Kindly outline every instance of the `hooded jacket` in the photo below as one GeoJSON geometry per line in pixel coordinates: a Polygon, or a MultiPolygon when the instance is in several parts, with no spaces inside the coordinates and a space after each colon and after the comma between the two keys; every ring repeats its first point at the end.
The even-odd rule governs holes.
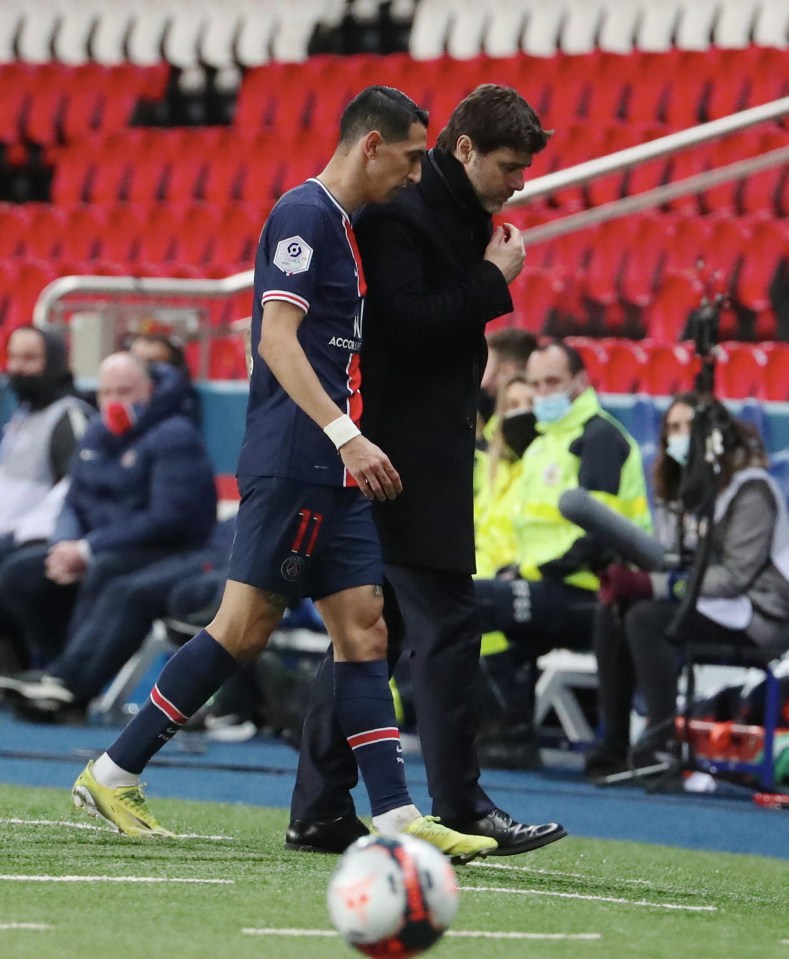
{"type": "Polygon", "coordinates": [[[185,374],[173,367],[163,364],[153,367],[154,393],[129,431],[121,436],[112,435],[99,416],[92,419],[76,452],[71,473],[71,485],[58,518],[52,541],[86,539],[92,553],[138,547],[170,547],[177,549],[203,546],[215,524],[217,503],[212,467],[202,440],[190,418],[183,413],[189,385],[185,374]]]}

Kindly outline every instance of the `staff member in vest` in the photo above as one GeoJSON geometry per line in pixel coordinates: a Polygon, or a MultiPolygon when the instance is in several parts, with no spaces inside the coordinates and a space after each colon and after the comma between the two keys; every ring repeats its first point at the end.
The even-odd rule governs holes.
{"type": "MultiPolygon", "coordinates": [[[[84,432],[88,418],[95,410],[76,395],[68,361],[65,339],[58,332],[22,325],[12,332],[7,345],[7,383],[19,404],[4,429],[0,443],[0,563],[22,545],[33,540],[45,540],[50,536],[66,489],[65,476],[77,442],[84,432]]],[[[1,664],[4,670],[11,671],[26,664],[26,655],[11,616],[0,607],[0,628],[6,641],[1,664]]]]}
{"type": "MultiPolygon", "coordinates": [[[[694,641],[752,646],[789,646],[784,628],[789,616],[789,520],[784,496],[766,470],[767,458],[761,439],[752,427],[736,420],[720,402],[714,401],[713,420],[718,423],[721,446],[719,483],[711,531],[709,562],[701,580],[698,600],[681,627],[680,636],[692,636],[694,641]]],[[[674,751],[677,684],[677,651],[664,636],[677,613],[677,601],[684,593],[688,576],[680,571],[650,574],[617,566],[608,569],[602,593],[605,603],[599,611],[595,641],[600,669],[600,698],[606,734],[600,749],[588,756],[585,773],[593,781],[632,768],[650,767],[661,759],[660,753],[674,751]],[[630,706],[635,688],[642,690],[647,706],[647,727],[628,755],[630,706]],[[614,604],[621,610],[621,625],[606,613],[614,604]]],[[[662,503],[677,503],[683,469],[689,456],[691,427],[698,398],[696,394],[681,394],[672,401],[664,416],[660,450],[655,467],[655,490],[662,503]]],[[[695,538],[696,518],[691,514],[682,515],[685,546],[695,538]]]]}
{"type": "Polygon", "coordinates": [[[602,410],[596,392],[590,387],[582,356],[568,344],[560,341],[538,347],[528,360],[526,378],[534,392],[533,407],[539,434],[524,451],[516,494],[516,511],[513,519],[517,541],[517,563],[501,571],[496,578],[474,580],[485,631],[501,629],[513,643],[526,644],[533,659],[555,647],[591,650],[593,614],[597,604],[598,577],[596,573],[611,558],[607,547],[596,535],[587,533],[561,515],[557,504],[563,491],[581,486],[602,502],[647,530],[651,527],[641,455],[637,444],[621,424],[602,410]]]}

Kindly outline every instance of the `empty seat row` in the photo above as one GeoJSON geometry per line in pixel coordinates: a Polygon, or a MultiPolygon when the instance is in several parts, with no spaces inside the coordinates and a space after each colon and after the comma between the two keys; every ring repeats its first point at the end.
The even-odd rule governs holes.
{"type": "Polygon", "coordinates": [[[34,260],[79,262],[102,261],[127,265],[172,263],[196,267],[217,266],[229,273],[250,268],[263,220],[257,208],[241,203],[219,206],[201,203],[169,205],[118,204],[103,206],[83,204],[64,208],[48,204],[0,205],[0,260],[34,260]]]}
{"type": "MultiPolygon", "coordinates": [[[[627,339],[570,337],[569,341],[583,356],[592,383],[599,391],[623,394],[643,393],[666,396],[693,389],[701,363],[692,341],[670,344],[648,339],[633,342],[627,339]]],[[[789,344],[770,342],[755,344],[725,341],[715,348],[714,374],[715,393],[723,398],[736,400],[785,401],[789,399],[789,344]]]]}
{"type": "Polygon", "coordinates": [[[331,156],[334,142],[318,134],[295,131],[290,138],[287,129],[277,132],[265,132],[248,139],[229,128],[208,128],[201,131],[185,129],[169,130],[135,128],[118,135],[86,139],[60,151],[55,160],[51,196],[56,204],[163,201],[172,202],[199,200],[226,202],[238,200],[257,203],[266,213],[277,196],[320,171],[331,156]]]}
{"type": "Polygon", "coordinates": [[[170,70],[165,62],[143,68],[130,63],[110,67],[94,64],[73,67],[54,62],[38,65],[17,61],[9,64],[0,63],[0,87],[3,91],[3,109],[0,115],[0,144],[30,143],[46,147],[59,142],[76,141],[92,132],[122,129],[129,125],[136,103],[142,99],[158,100],[164,95],[170,70]]]}
{"type": "Polygon", "coordinates": [[[637,49],[661,51],[677,48],[697,50],[713,46],[740,48],[750,43],[788,45],[789,7],[781,0],[610,0],[419,0],[409,40],[409,52],[419,60],[447,53],[461,60],[482,53],[497,57],[521,51],[542,56],[561,51],[584,54],[598,48],[622,53],[637,49]]]}
{"type": "MultiPolygon", "coordinates": [[[[789,254],[789,225],[785,219],[757,216],[734,218],[727,215],[708,217],[648,213],[615,220],[528,247],[526,268],[512,286],[519,322],[537,331],[558,315],[573,318],[583,327],[594,316],[602,329],[620,332],[628,328],[636,336],[640,328],[665,341],[675,341],[704,294],[705,278],[712,280],[717,291],[731,299],[736,310],[723,316],[731,336],[745,335],[739,326],[747,318],[756,336],[775,337],[777,320],[769,293],[789,254]]],[[[540,214],[535,211],[530,219],[522,219],[519,224],[525,228],[540,224],[540,214]]]]}
{"type": "Polygon", "coordinates": [[[514,55],[498,58],[479,56],[469,60],[457,60],[445,55],[419,62],[403,54],[312,57],[303,64],[271,63],[246,72],[239,92],[235,124],[241,128],[262,129],[286,122],[333,131],[343,106],[351,96],[368,84],[381,83],[401,88],[431,112],[431,129],[438,132],[459,99],[481,82],[494,82],[514,86],[528,99],[550,127],[565,128],[574,118],[619,119],[641,123],[664,123],[668,129],[682,128],[780,98],[789,90],[789,50],[751,45],[742,50],[670,51],[663,53],[634,52],[629,54],[598,51],[576,56],[560,52],[547,56],[514,55]]]}
{"type": "Polygon", "coordinates": [[[178,68],[203,63],[217,69],[238,64],[249,67],[271,59],[304,60],[312,33],[318,24],[339,24],[345,12],[345,0],[303,0],[275,3],[248,0],[118,0],[6,0],[0,22],[0,62],[17,58],[40,63],[52,58],[69,64],[81,64],[91,60],[109,65],[127,61],[146,66],[164,59],[178,68]]]}
{"type": "MultiPolygon", "coordinates": [[[[265,205],[322,168],[331,153],[333,141],[320,130],[301,130],[284,124],[280,128],[241,132],[234,128],[139,128],[85,137],[53,153],[52,199],[57,203],[133,201],[243,200],[265,205]]],[[[740,160],[764,154],[786,145],[786,133],[774,123],[755,128],[592,181],[584,186],[562,190],[552,196],[552,205],[566,213],[611,201],[740,160]]],[[[789,214],[789,177],[785,163],[741,179],[666,202],[667,210],[738,215],[761,212],[777,216],[789,214]]],[[[616,122],[601,124],[578,120],[558,130],[546,149],[534,159],[532,178],[631,147],[663,134],[660,129],[616,122]]]]}

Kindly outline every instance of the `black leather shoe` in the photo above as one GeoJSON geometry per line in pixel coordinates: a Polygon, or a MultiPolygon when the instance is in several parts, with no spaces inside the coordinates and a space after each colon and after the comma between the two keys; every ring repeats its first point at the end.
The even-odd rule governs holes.
{"type": "Polygon", "coordinates": [[[550,823],[538,825],[530,825],[518,822],[501,809],[495,808],[481,819],[467,823],[444,822],[445,825],[465,834],[491,837],[497,841],[499,847],[486,854],[490,856],[507,856],[528,852],[554,842],[566,836],[566,831],[559,823],[550,823]]]}
{"type": "Polygon", "coordinates": [[[301,851],[341,854],[355,841],[369,834],[369,829],[355,816],[343,816],[332,820],[324,821],[302,820],[291,820],[286,832],[285,848],[301,851]]]}

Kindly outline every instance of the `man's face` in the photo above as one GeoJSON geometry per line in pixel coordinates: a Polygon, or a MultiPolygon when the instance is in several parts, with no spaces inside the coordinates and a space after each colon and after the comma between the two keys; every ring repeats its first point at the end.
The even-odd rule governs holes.
{"type": "Polygon", "coordinates": [[[480,153],[468,139],[461,137],[459,141],[456,156],[464,166],[480,205],[490,214],[498,213],[510,197],[524,187],[524,171],[532,165],[532,154],[514,150],[508,147],[502,147],[486,154],[480,153]]]}
{"type": "Polygon", "coordinates": [[[572,401],[586,388],[586,377],[584,372],[573,375],[570,371],[568,359],[564,351],[554,345],[544,350],[536,351],[530,356],[527,366],[527,380],[536,396],[546,396],[559,392],[567,392],[572,401]]]}
{"type": "Polygon", "coordinates": [[[44,339],[33,330],[18,330],[10,336],[7,349],[7,371],[9,375],[28,376],[37,376],[44,373],[46,365],[46,353],[44,339]]]}
{"type": "Polygon", "coordinates": [[[426,152],[427,134],[425,126],[416,122],[411,125],[407,139],[393,142],[384,141],[378,134],[371,134],[367,154],[370,164],[368,168],[370,172],[370,194],[367,198],[368,202],[382,203],[391,200],[399,189],[406,187],[411,183],[418,183],[421,176],[421,162],[426,152]]]}
{"type": "Polygon", "coordinates": [[[150,381],[137,363],[117,362],[112,358],[101,366],[99,377],[98,396],[100,409],[104,410],[109,403],[144,404],[149,401],[152,389],[150,381]]]}

